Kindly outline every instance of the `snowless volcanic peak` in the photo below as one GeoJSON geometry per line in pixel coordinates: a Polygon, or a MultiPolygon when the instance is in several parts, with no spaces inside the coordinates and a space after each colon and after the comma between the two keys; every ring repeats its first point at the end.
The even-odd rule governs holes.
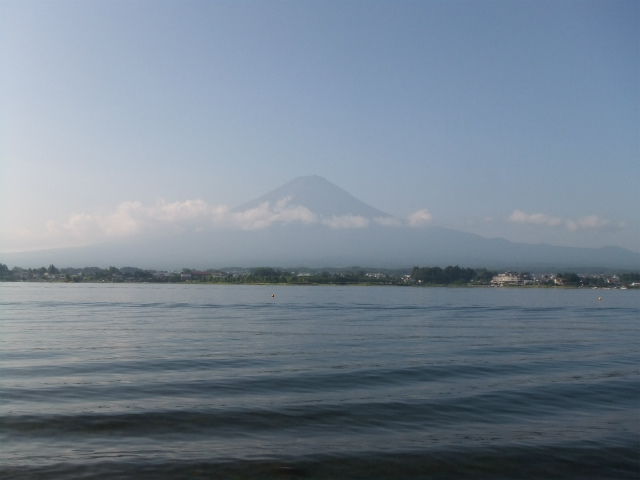
{"type": "Polygon", "coordinates": [[[299,205],[322,217],[349,215],[360,216],[370,219],[377,218],[387,218],[392,216],[360,201],[341,188],[321,177],[315,175],[296,178],[264,195],[234,209],[235,212],[255,208],[268,201],[270,205],[274,205],[283,200],[288,199],[287,205],[299,205]]]}

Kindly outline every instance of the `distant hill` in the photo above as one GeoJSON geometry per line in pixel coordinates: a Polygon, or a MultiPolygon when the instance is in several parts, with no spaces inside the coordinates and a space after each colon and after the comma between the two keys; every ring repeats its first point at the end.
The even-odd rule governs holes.
{"type": "Polygon", "coordinates": [[[308,209],[318,220],[307,224],[298,222],[276,223],[259,230],[226,229],[191,231],[180,234],[160,234],[83,247],[0,255],[0,261],[11,266],[35,267],[46,266],[52,263],[59,267],[108,266],[130,265],[143,268],[172,269],[186,267],[205,269],[227,265],[250,266],[275,266],[342,267],[356,265],[384,268],[457,265],[474,268],[480,267],[551,272],[575,269],[622,270],[640,270],[640,254],[616,247],[592,248],[561,247],[543,244],[514,243],[501,238],[489,239],[473,234],[440,227],[413,228],[385,213],[358,200],[337,186],[318,176],[297,178],[277,189],[236,208],[234,212],[242,212],[259,207],[267,202],[272,206],[283,203],[290,207],[300,206],[308,209]],[[355,228],[332,228],[332,223],[324,220],[344,216],[358,217],[368,221],[355,228]],[[379,219],[395,221],[385,223],[379,219]]]}

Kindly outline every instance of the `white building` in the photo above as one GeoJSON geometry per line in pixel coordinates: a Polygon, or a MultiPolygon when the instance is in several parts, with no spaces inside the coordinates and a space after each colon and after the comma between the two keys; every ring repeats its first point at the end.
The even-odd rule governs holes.
{"type": "Polygon", "coordinates": [[[506,272],[495,276],[492,278],[491,283],[493,285],[503,286],[504,285],[523,285],[523,276],[510,272],[506,272]]]}

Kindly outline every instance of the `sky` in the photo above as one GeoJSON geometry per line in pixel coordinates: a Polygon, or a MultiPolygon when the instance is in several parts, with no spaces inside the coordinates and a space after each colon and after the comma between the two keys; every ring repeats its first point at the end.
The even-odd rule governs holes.
{"type": "Polygon", "coordinates": [[[283,1],[0,1],[0,252],[80,245],[141,232],[139,216],[160,215],[165,225],[212,212],[229,224],[231,210],[299,176],[318,174],[372,206],[403,219],[422,218],[421,225],[436,225],[519,242],[591,247],[620,246],[640,253],[640,2],[634,1],[283,1]]]}

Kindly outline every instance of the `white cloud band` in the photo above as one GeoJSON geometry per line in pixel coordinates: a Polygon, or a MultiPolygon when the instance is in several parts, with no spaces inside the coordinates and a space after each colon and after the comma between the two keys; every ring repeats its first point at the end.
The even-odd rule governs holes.
{"type": "Polygon", "coordinates": [[[145,234],[177,233],[187,231],[203,231],[221,229],[261,230],[279,224],[299,223],[305,225],[318,224],[334,229],[365,228],[373,224],[385,227],[399,227],[403,226],[420,227],[429,223],[433,218],[427,209],[415,211],[405,220],[395,217],[382,217],[371,219],[358,215],[337,215],[326,217],[319,216],[303,206],[292,204],[290,198],[284,198],[274,204],[267,202],[261,204],[254,208],[239,212],[233,211],[224,205],[212,205],[199,199],[168,203],[161,199],[153,205],[145,205],[138,201],[127,201],[120,204],[112,212],[105,215],[78,213],[71,215],[66,222],[49,221],[40,232],[23,229],[13,235],[15,244],[28,248],[50,248],[83,245],[145,234]]]}
{"type": "Polygon", "coordinates": [[[562,224],[562,218],[550,216],[542,213],[528,214],[519,210],[515,210],[509,218],[509,221],[517,223],[527,223],[537,225],[541,225],[554,226],[562,224]]]}
{"type": "Polygon", "coordinates": [[[540,226],[561,226],[572,232],[579,230],[584,230],[589,229],[601,231],[612,230],[623,228],[626,224],[622,223],[617,224],[609,220],[594,214],[575,220],[568,219],[564,220],[560,217],[553,216],[542,213],[528,214],[520,210],[516,210],[508,217],[508,221],[516,223],[537,225],[540,226]]]}
{"type": "Polygon", "coordinates": [[[432,216],[430,212],[426,209],[422,209],[415,212],[408,216],[408,221],[409,225],[413,227],[417,227],[422,226],[428,224],[432,220],[432,216]]]}

